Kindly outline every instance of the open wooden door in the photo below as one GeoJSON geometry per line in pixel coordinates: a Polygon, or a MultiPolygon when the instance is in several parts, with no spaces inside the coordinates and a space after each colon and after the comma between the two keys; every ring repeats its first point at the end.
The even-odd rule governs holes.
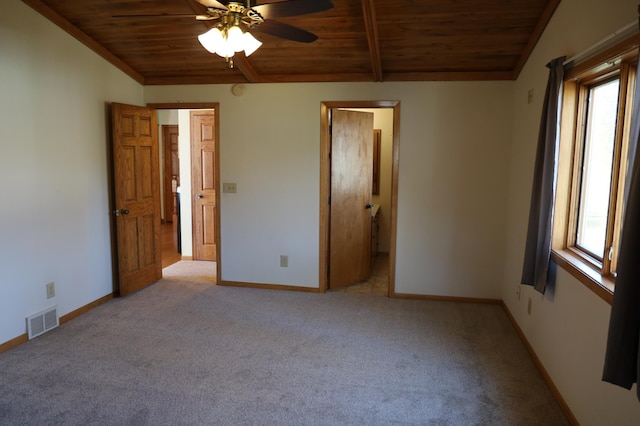
{"type": "Polygon", "coordinates": [[[150,285],[162,277],[160,242],[160,190],[157,115],[154,109],[114,103],[112,107],[112,131],[113,173],[114,185],[118,271],[118,295],[124,296],[150,285]]]}
{"type": "Polygon", "coordinates": [[[193,248],[193,260],[215,261],[217,256],[216,243],[216,216],[217,212],[216,199],[216,149],[217,131],[215,110],[198,110],[190,112],[191,130],[192,192],[193,248]]]}
{"type": "Polygon", "coordinates": [[[335,109],[331,110],[331,190],[330,221],[329,288],[334,289],[367,279],[370,273],[372,183],[373,151],[373,113],[335,109]]]}

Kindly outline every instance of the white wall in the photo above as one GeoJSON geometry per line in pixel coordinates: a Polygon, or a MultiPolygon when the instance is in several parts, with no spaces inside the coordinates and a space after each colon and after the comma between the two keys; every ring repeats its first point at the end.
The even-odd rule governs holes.
{"type": "Polygon", "coordinates": [[[25,333],[25,317],[57,303],[62,316],[112,292],[108,191],[106,102],[143,103],[142,87],[27,6],[18,0],[3,0],[0,4],[0,324],[0,344],[25,333]],[[46,300],[45,284],[55,281],[56,298],[46,300]]]}
{"type": "Polygon", "coordinates": [[[190,110],[184,109],[178,110],[178,119],[179,131],[178,142],[180,177],[180,213],[181,235],[181,252],[182,256],[188,257],[193,255],[193,244],[191,192],[191,161],[190,110]]]}
{"type": "Polygon", "coordinates": [[[178,110],[157,110],[158,118],[158,126],[167,125],[178,125],[178,110]]]}
{"type": "Polygon", "coordinates": [[[564,55],[571,56],[584,50],[610,33],[637,19],[637,2],[626,0],[599,1],[563,0],[515,85],[513,133],[510,163],[505,271],[505,280],[502,297],[581,425],[640,425],[640,406],[633,392],[602,382],[601,378],[610,310],[610,306],[563,270],[558,268],[555,290],[548,290],[544,297],[525,285],[519,301],[515,295],[519,284],[526,231],[537,136],[548,71],[545,65],[553,58],[564,55]],[[534,104],[527,104],[527,92],[534,88],[534,104]],[[532,300],[532,315],[527,314],[526,307],[529,296],[532,300]]]}
{"type": "Polygon", "coordinates": [[[220,102],[220,154],[221,182],[237,182],[238,194],[221,194],[222,280],[318,287],[319,226],[320,101],[401,100],[400,153],[396,291],[402,293],[499,298],[501,290],[500,274],[504,253],[507,177],[512,114],[512,82],[427,82],[423,83],[264,84],[247,86],[244,96],[232,96],[229,85],[153,86],[145,88],[145,102],[220,102]],[[289,254],[289,268],[281,268],[278,261],[281,254],[289,254]]]}
{"type": "MultiPolygon", "coordinates": [[[[381,182],[380,195],[373,196],[374,202],[380,204],[380,222],[379,251],[384,252],[389,252],[390,227],[392,152],[393,122],[393,108],[377,108],[375,109],[355,109],[358,110],[372,112],[374,116],[374,128],[381,128],[381,182]]],[[[181,214],[182,256],[192,256],[193,249],[192,228],[192,212],[190,200],[191,186],[190,128],[190,110],[172,110],[175,114],[175,124],[179,124],[179,144],[181,179],[184,183],[181,189],[182,193],[181,204],[181,214]]],[[[220,193],[224,196],[233,199],[233,195],[220,193]]],[[[160,110],[158,115],[159,115],[164,112],[160,110]]]]}

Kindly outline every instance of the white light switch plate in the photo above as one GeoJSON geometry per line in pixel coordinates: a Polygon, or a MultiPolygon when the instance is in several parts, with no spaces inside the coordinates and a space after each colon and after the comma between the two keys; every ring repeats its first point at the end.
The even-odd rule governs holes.
{"type": "Polygon", "coordinates": [[[236,183],[223,183],[223,193],[237,193],[237,187],[236,183]]]}

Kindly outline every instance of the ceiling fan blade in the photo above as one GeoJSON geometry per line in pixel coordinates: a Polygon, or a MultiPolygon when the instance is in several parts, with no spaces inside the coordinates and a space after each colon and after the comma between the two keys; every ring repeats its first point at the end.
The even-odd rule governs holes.
{"type": "Polygon", "coordinates": [[[333,8],[333,5],[330,0],[290,0],[254,6],[251,8],[262,15],[264,19],[270,19],[308,14],[324,11],[333,8]]]}
{"type": "Polygon", "coordinates": [[[318,36],[312,33],[302,29],[276,21],[265,19],[266,20],[254,29],[263,33],[285,39],[299,42],[310,43],[316,40],[318,36]]]}
{"type": "Polygon", "coordinates": [[[227,6],[215,0],[195,0],[199,3],[205,6],[211,8],[227,10],[227,6]]]}
{"type": "Polygon", "coordinates": [[[129,18],[133,19],[142,18],[187,18],[199,20],[209,20],[214,18],[207,15],[183,14],[143,14],[141,15],[112,15],[112,18],[129,18]]]}

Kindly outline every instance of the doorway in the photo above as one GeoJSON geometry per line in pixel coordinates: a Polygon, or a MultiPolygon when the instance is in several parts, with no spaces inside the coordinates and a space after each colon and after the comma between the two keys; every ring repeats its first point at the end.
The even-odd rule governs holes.
{"type": "MultiPolygon", "coordinates": [[[[194,199],[199,201],[203,198],[202,187],[199,191],[193,187],[192,179],[193,173],[191,141],[191,111],[202,110],[209,110],[213,112],[214,118],[211,126],[206,126],[207,136],[211,129],[212,135],[211,139],[217,153],[219,144],[219,103],[164,103],[162,104],[149,104],[148,106],[157,110],[159,116],[165,115],[165,119],[160,118],[160,124],[174,124],[179,125],[179,167],[180,173],[177,212],[177,217],[180,247],[179,260],[196,260],[194,245],[198,238],[194,234],[197,230],[193,217],[194,199]]],[[[213,236],[217,253],[217,261],[212,263],[211,276],[215,276],[215,283],[218,283],[222,267],[220,259],[221,248],[219,234],[220,222],[219,215],[215,215],[206,230],[208,236],[213,236]]],[[[213,173],[207,176],[206,182],[211,183],[214,188],[219,187],[219,155],[211,156],[212,164],[207,169],[213,173]]],[[[167,237],[168,250],[163,252],[163,267],[165,267],[165,252],[169,257],[176,246],[170,247],[171,242],[167,237]]],[[[219,205],[219,194],[216,190],[210,194],[213,199],[214,205],[219,205]]]]}
{"type": "Polygon", "coordinates": [[[326,291],[331,288],[330,264],[331,260],[331,214],[330,199],[332,194],[331,177],[331,156],[338,154],[331,152],[332,145],[330,128],[332,110],[337,109],[373,110],[388,109],[392,111],[392,120],[390,157],[389,161],[391,170],[390,175],[389,193],[390,200],[384,213],[388,219],[388,257],[381,261],[388,264],[388,284],[386,290],[386,295],[392,297],[395,293],[396,234],[397,222],[398,165],[400,112],[400,101],[341,101],[339,102],[321,102],[321,161],[320,196],[320,291],[326,291]]]}

